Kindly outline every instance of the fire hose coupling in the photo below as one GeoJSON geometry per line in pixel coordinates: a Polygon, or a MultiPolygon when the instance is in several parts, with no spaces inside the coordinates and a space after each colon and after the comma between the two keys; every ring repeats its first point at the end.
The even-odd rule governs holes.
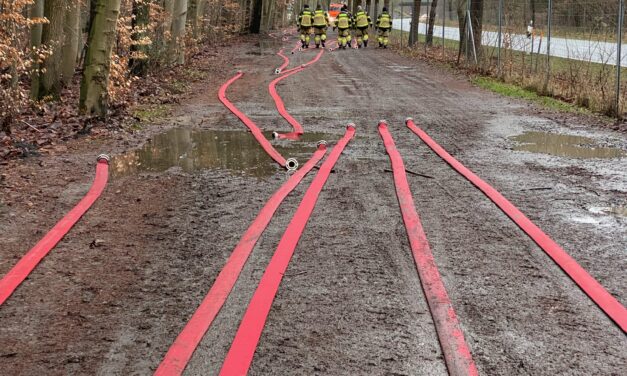
{"type": "Polygon", "coordinates": [[[301,68],[305,68],[308,66],[306,64],[302,64],[301,67],[301,68]]]}
{"type": "Polygon", "coordinates": [[[327,141],[323,140],[319,140],[321,141],[318,141],[317,146],[319,149],[322,146],[326,147],[327,145],[327,141]]]}
{"type": "Polygon", "coordinates": [[[105,154],[101,154],[96,157],[98,163],[103,162],[109,164],[109,163],[111,159],[109,155],[105,154]]]}
{"type": "Polygon", "coordinates": [[[297,160],[294,158],[288,158],[286,162],[286,167],[288,170],[289,171],[293,171],[297,170],[299,165],[297,160]]]}
{"type": "Polygon", "coordinates": [[[281,74],[281,69],[280,68],[276,68],[275,70],[275,74],[281,74]]]}
{"type": "Polygon", "coordinates": [[[278,139],[279,137],[279,133],[275,131],[276,132],[272,132],[272,138],[274,139],[278,139]]]}
{"type": "Polygon", "coordinates": [[[237,74],[242,75],[245,73],[241,70],[239,70],[238,69],[237,74]]]}
{"type": "Polygon", "coordinates": [[[414,122],[414,119],[411,117],[407,117],[405,121],[406,124],[410,122],[414,122]]]}
{"type": "Polygon", "coordinates": [[[347,130],[349,128],[356,129],[356,125],[355,124],[351,122],[351,124],[350,122],[347,126],[347,130]]]}

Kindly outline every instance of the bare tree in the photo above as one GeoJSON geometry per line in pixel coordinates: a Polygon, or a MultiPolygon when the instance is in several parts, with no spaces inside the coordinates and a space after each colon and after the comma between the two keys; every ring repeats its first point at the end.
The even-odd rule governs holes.
{"type": "MultiPolygon", "coordinates": [[[[437,10],[438,0],[432,0],[429,18],[428,28],[426,38],[426,43],[428,46],[432,46],[433,42],[434,27],[436,15],[437,15],[437,10]]],[[[443,8],[443,12],[445,11],[443,8]]]]}
{"type": "Polygon", "coordinates": [[[108,89],[109,73],[111,62],[111,52],[116,39],[117,21],[120,11],[120,0],[98,0],[91,26],[88,39],[88,46],[85,59],[85,65],[82,78],[80,98],[80,109],[82,113],[89,115],[95,114],[104,117],[108,109],[108,89]]]}

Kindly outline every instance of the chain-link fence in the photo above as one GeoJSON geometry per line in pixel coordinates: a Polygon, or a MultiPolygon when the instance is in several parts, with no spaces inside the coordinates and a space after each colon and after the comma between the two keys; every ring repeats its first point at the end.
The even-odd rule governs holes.
{"type": "Polygon", "coordinates": [[[547,95],[551,95],[596,111],[622,116],[627,110],[627,20],[625,0],[432,0],[419,2],[396,0],[391,3],[394,19],[395,37],[392,43],[406,48],[411,40],[409,33],[415,5],[420,4],[418,15],[419,24],[413,50],[425,53],[429,56],[467,65],[471,68],[547,95]]]}

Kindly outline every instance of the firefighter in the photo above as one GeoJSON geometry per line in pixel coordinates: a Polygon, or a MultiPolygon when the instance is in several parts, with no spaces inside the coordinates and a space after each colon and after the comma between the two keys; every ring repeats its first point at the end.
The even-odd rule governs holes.
{"type": "Polygon", "coordinates": [[[363,42],[363,47],[367,47],[369,37],[368,33],[369,27],[372,27],[372,21],[369,15],[363,10],[361,6],[358,6],[358,9],[355,15],[354,21],[355,25],[355,35],[357,40],[357,44],[358,48],[362,48],[362,40],[363,42]]]}
{"type": "Polygon", "coordinates": [[[350,30],[353,25],[353,21],[351,16],[348,10],[346,5],[344,5],[341,11],[338,15],[336,21],[334,29],[337,28],[338,30],[338,42],[339,48],[344,49],[348,46],[350,46],[351,39],[351,35],[350,30]]]}
{"type": "Polygon", "coordinates": [[[392,19],[391,15],[387,12],[387,7],[383,7],[382,13],[379,16],[376,22],[376,27],[378,30],[378,39],[379,47],[387,48],[389,35],[392,27],[392,19]]]}
{"type": "Polygon", "coordinates": [[[326,32],[329,25],[329,21],[328,14],[322,9],[322,5],[318,4],[313,17],[313,24],[315,37],[314,38],[316,48],[320,48],[320,43],[324,49],[325,43],[327,37],[326,32]]]}
{"type": "Polygon", "coordinates": [[[303,10],[299,15],[297,24],[299,28],[300,32],[300,36],[302,45],[302,48],[309,48],[311,30],[313,22],[313,13],[309,9],[309,5],[305,3],[303,10]]]}

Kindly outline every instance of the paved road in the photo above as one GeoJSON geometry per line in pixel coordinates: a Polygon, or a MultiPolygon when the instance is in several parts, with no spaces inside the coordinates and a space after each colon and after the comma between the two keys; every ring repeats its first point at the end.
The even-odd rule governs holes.
{"type": "MultiPolygon", "coordinates": [[[[606,63],[613,66],[616,66],[616,43],[560,38],[553,37],[551,40],[551,56],[554,56],[584,61],[590,61],[598,63],[606,63]]],[[[530,51],[532,46],[532,41],[521,34],[511,34],[511,48],[518,51],[530,51]]],[[[484,45],[498,46],[498,32],[484,31],[482,39],[484,45]]],[[[533,42],[533,52],[546,55],[547,49],[546,38],[543,40],[535,39],[533,42]]],[[[447,39],[459,41],[459,29],[455,27],[444,27],[444,37],[447,39]]],[[[410,19],[396,19],[393,23],[395,29],[409,31],[410,27],[410,19]]],[[[627,44],[622,44],[622,52],[621,67],[627,67],[627,44]]],[[[440,26],[435,26],[433,34],[441,38],[443,34],[443,28],[440,26]]],[[[419,26],[419,34],[426,34],[426,24],[422,23],[419,26]]]]}

